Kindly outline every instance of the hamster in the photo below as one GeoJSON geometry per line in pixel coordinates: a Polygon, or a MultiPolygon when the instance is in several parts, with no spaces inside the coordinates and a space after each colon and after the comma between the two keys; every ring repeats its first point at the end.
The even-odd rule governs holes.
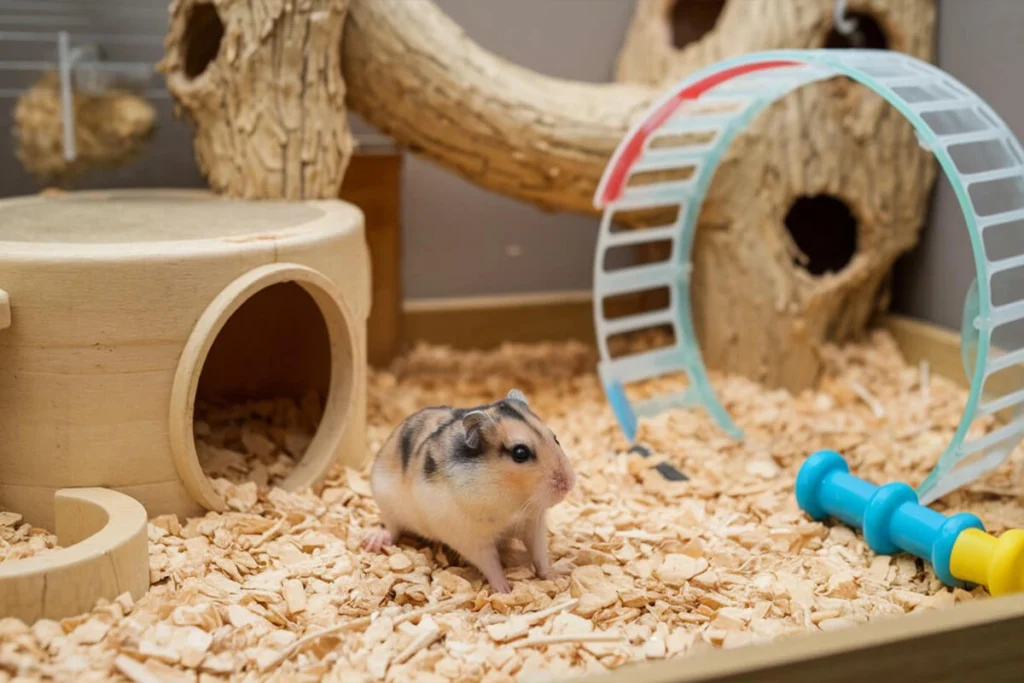
{"type": "Polygon", "coordinates": [[[406,418],[389,436],[377,455],[371,470],[370,487],[380,510],[383,528],[368,532],[362,546],[376,552],[394,543],[403,532],[446,544],[479,569],[496,593],[511,591],[499,557],[498,544],[514,536],[525,543],[538,578],[546,578],[550,571],[547,544],[546,511],[566,498],[575,486],[576,473],[553,432],[532,412],[523,393],[514,389],[501,401],[473,408],[427,407],[406,418]]]}

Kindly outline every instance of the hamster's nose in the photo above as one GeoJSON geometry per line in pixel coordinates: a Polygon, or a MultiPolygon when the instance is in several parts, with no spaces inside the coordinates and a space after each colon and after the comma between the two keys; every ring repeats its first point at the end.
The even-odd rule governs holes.
{"type": "Polygon", "coordinates": [[[552,483],[554,489],[560,497],[565,497],[572,491],[575,485],[575,475],[572,469],[560,469],[556,470],[552,477],[552,483]]]}
{"type": "Polygon", "coordinates": [[[563,453],[563,460],[560,469],[565,473],[567,482],[567,491],[571,492],[576,483],[576,473],[571,461],[566,454],[563,453]]]}

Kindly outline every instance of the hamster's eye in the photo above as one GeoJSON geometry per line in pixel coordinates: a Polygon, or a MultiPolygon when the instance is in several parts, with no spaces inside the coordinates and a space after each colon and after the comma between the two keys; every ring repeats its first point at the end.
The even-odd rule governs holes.
{"type": "Polygon", "coordinates": [[[557,436],[553,434],[552,435],[553,439],[556,444],[560,446],[560,442],[557,436]]]}
{"type": "Polygon", "coordinates": [[[534,458],[534,452],[527,446],[519,444],[513,447],[511,452],[512,458],[516,463],[524,463],[534,458]]]}

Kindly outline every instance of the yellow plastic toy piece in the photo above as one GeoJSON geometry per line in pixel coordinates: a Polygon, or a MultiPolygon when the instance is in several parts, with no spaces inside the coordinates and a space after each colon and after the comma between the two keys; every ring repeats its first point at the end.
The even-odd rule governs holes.
{"type": "Polygon", "coordinates": [[[1007,531],[997,538],[980,530],[971,528],[961,532],[954,543],[950,559],[950,572],[958,579],[986,587],[989,593],[994,596],[1024,591],[1024,530],[1018,529],[1007,531]]]}

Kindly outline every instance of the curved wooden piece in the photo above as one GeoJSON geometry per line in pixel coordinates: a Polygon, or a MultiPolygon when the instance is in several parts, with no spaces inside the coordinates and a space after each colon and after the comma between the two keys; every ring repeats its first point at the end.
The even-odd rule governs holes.
{"type": "Polygon", "coordinates": [[[253,269],[238,278],[220,292],[199,319],[183,350],[175,375],[170,404],[170,444],[175,465],[186,489],[193,498],[209,509],[224,510],[225,500],[215,490],[199,462],[193,433],[195,400],[204,365],[214,343],[227,321],[256,293],[275,284],[293,282],[301,286],[313,298],[327,326],[330,343],[330,375],[327,404],[315,436],[295,468],[280,485],[287,490],[296,490],[312,485],[326,473],[339,454],[342,436],[353,412],[353,387],[362,370],[356,360],[355,318],[332,282],[318,271],[293,263],[273,263],[253,269]]]}
{"type": "Polygon", "coordinates": [[[352,0],[345,26],[342,65],[347,90],[346,105],[361,117],[408,148],[484,188],[546,208],[594,214],[592,196],[604,166],[632,121],[643,114],[660,90],[644,86],[584,83],[549,77],[517,66],[476,45],[456,24],[429,0],[352,0]]]}
{"type": "Polygon", "coordinates": [[[100,598],[111,600],[127,591],[135,600],[142,597],[149,588],[149,569],[147,517],[144,507],[131,497],[103,488],[60,489],[54,496],[56,531],[61,548],[35,557],[0,562],[0,617],[14,617],[30,624],[41,618],[58,619],[90,611],[100,598]]]}
{"type": "Polygon", "coordinates": [[[175,0],[171,4],[165,59],[159,64],[179,111],[192,127],[197,163],[213,189],[228,196],[251,198],[337,198],[354,145],[345,111],[345,86],[339,61],[348,0],[264,0],[257,4],[235,0],[175,0]]]}
{"type": "MultiPolygon", "coordinates": [[[[619,77],[631,83],[599,84],[552,78],[518,66],[480,47],[430,0],[352,0],[345,26],[342,63],[348,108],[402,145],[482,187],[546,208],[593,214],[592,195],[604,166],[623,135],[661,93],[664,80],[676,80],[726,57],[752,50],[787,49],[824,45],[831,28],[832,0],[797,0],[781,3],[770,0],[729,2],[714,33],[685,50],[665,53],[666,65],[654,70],[620,64],[619,77]],[[767,31],[762,19],[767,15],[771,21],[767,31]]],[[[893,47],[930,60],[935,13],[933,0],[876,0],[870,4],[893,36],[893,47]]],[[[668,35],[657,38],[631,28],[625,54],[646,40],[668,45],[668,35]]],[[[893,193],[899,213],[916,206],[920,191],[903,200],[901,190],[893,193]]],[[[852,144],[843,164],[848,167],[861,166],[863,154],[852,144]]],[[[791,143],[801,141],[802,126],[788,126],[783,137],[791,143]]],[[[869,134],[877,114],[869,110],[857,125],[869,134]]],[[[658,10],[670,0],[651,0],[637,9],[658,10]]],[[[737,174],[723,168],[721,185],[737,174]]],[[[822,136],[832,135],[831,125],[821,127],[822,136]]],[[[865,2],[851,3],[851,11],[859,10],[865,2]]]]}

